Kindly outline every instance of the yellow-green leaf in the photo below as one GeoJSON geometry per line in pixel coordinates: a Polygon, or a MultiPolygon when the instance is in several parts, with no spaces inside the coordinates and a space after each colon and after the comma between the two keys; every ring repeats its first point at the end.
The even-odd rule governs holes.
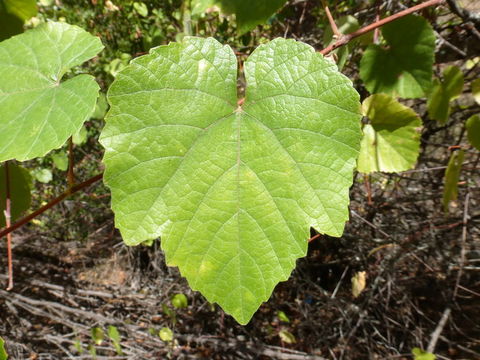
{"type": "Polygon", "coordinates": [[[473,146],[478,150],[480,150],[480,115],[473,115],[467,120],[466,124],[467,132],[467,136],[470,143],[473,146]]]}
{"type": "Polygon", "coordinates": [[[452,153],[445,173],[444,182],[443,203],[444,211],[448,212],[449,203],[452,201],[457,199],[458,193],[458,183],[464,158],[464,150],[459,150],[452,153]]]}
{"type": "Polygon", "coordinates": [[[368,123],[364,125],[363,130],[364,135],[361,144],[360,154],[358,160],[358,170],[363,173],[369,173],[378,171],[389,172],[398,172],[407,170],[414,167],[419,152],[420,140],[419,128],[421,127],[421,121],[417,114],[410,108],[401,104],[393,98],[385,94],[375,94],[364,100],[362,107],[364,116],[368,117],[368,123]]]}
{"type": "Polygon", "coordinates": [[[360,139],[359,97],[350,80],[338,72],[337,67],[308,45],[291,40],[277,39],[257,48],[245,63],[246,97],[243,107],[237,106],[237,60],[231,48],[214,40],[187,37],[184,41],[153,49],[149,55],[137,58],[119,74],[107,96],[111,106],[100,140],[106,149],[104,160],[106,166],[105,181],[112,191],[112,203],[116,224],[127,244],[134,245],[160,236],[167,263],[178,267],[193,289],[201,291],[209,302],[215,302],[244,325],[262,303],[267,300],[278,282],[287,280],[298,258],[305,255],[311,226],[325,234],[341,236],[348,215],[349,191],[360,139]]]}

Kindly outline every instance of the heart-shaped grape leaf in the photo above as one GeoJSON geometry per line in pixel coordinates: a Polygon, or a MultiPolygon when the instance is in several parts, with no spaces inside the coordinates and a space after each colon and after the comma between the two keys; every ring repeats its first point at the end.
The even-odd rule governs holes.
{"type": "Polygon", "coordinates": [[[112,191],[112,205],[116,221],[126,243],[132,245],[161,236],[167,264],[178,267],[193,289],[198,290],[211,302],[217,302],[240,323],[245,324],[262,303],[268,299],[277,283],[288,279],[297,259],[306,253],[310,225],[323,233],[340,237],[348,216],[349,191],[360,139],[359,96],[348,79],[337,71],[336,66],[305,44],[291,40],[277,39],[256,49],[245,63],[247,89],[244,107],[237,106],[237,61],[231,48],[223,46],[213,39],[186,38],[183,43],[176,43],[152,49],[150,54],[136,59],[117,76],[108,93],[110,108],[101,137],[105,150],[105,181],[112,191]]]}
{"type": "Polygon", "coordinates": [[[17,36],[11,38],[0,43],[0,135],[0,161],[11,159],[26,160],[45,155],[48,152],[63,145],[70,136],[78,131],[94,110],[99,87],[92,76],[83,74],[61,82],[63,75],[71,68],[95,56],[103,47],[100,40],[78,27],[62,23],[48,22],[17,36]]]}
{"type": "Polygon", "coordinates": [[[358,171],[365,173],[369,173],[377,171],[392,172],[396,172],[408,170],[414,166],[419,153],[420,139],[420,134],[418,129],[421,125],[421,121],[417,114],[410,108],[403,105],[386,94],[375,94],[364,100],[362,107],[364,115],[369,118],[369,123],[363,126],[364,135],[361,144],[360,154],[358,160],[358,171]]]}
{"type": "Polygon", "coordinates": [[[360,63],[360,76],[370,93],[383,93],[406,98],[414,98],[421,97],[430,89],[432,81],[435,44],[435,37],[432,27],[423,17],[409,15],[382,26],[382,33],[387,43],[386,47],[375,45],[370,45],[365,52],[360,63]]]}

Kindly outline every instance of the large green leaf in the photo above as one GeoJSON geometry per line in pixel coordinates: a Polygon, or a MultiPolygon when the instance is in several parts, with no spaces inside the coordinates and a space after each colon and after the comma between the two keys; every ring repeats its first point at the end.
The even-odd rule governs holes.
{"type": "Polygon", "coordinates": [[[462,93],[464,82],[464,77],[462,71],[456,66],[448,66],[443,73],[443,82],[437,79],[434,81],[434,85],[428,99],[428,114],[431,119],[444,123],[448,120],[450,113],[450,101],[462,93]]]}
{"type": "MultiPolygon", "coordinates": [[[[8,163],[11,205],[11,221],[14,221],[20,217],[24,211],[29,209],[31,202],[31,186],[32,180],[28,170],[13,163],[8,163]]],[[[6,206],[6,174],[5,167],[3,164],[0,168],[0,229],[6,225],[4,213],[6,206]]]]}
{"type": "Polygon", "coordinates": [[[458,193],[458,184],[463,163],[464,157],[464,150],[459,150],[452,153],[445,173],[444,182],[443,203],[444,211],[448,212],[449,203],[452,201],[457,199],[458,193]]]}
{"type": "Polygon", "coordinates": [[[475,147],[478,150],[480,150],[480,115],[473,115],[468,119],[466,123],[467,133],[468,139],[471,145],[475,147]]]}
{"type": "Polygon", "coordinates": [[[167,264],[178,267],[193,289],[201,291],[210,302],[216,302],[243,324],[247,323],[260,304],[268,299],[277,283],[288,279],[298,257],[305,256],[310,225],[323,233],[340,237],[348,216],[348,193],[360,141],[359,98],[350,81],[336,70],[336,66],[305,44],[291,40],[277,39],[256,49],[245,64],[247,91],[243,108],[237,106],[237,61],[232,50],[213,39],[186,38],[183,43],[175,43],[153,49],[150,54],[136,59],[119,74],[108,93],[110,108],[100,140],[105,148],[105,181],[112,191],[112,203],[116,224],[127,244],[132,245],[161,236],[167,264]]]}
{"type": "Polygon", "coordinates": [[[62,146],[69,137],[78,131],[94,110],[99,87],[92,76],[83,74],[61,82],[63,75],[72,67],[80,64],[96,55],[103,47],[99,39],[91,35],[78,27],[62,23],[48,22],[24,33],[4,41],[0,43],[0,135],[0,161],[11,159],[26,160],[45,155],[48,151],[62,146]]]}
{"type": "Polygon", "coordinates": [[[385,94],[375,94],[364,100],[362,107],[364,116],[368,117],[369,123],[364,125],[363,130],[364,135],[361,144],[360,154],[358,160],[358,171],[365,173],[369,173],[378,171],[389,172],[396,172],[408,170],[414,166],[419,153],[420,139],[420,135],[418,129],[421,125],[421,121],[417,114],[410,108],[401,104],[393,98],[385,94]]]}
{"type": "Polygon", "coordinates": [[[430,89],[432,80],[435,44],[435,36],[431,26],[423,17],[409,15],[383,26],[381,30],[388,46],[370,45],[365,52],[360,63],[360,76],[370,93],[384,93],[405,98],[413,98],[422,97],[430,89]]]}

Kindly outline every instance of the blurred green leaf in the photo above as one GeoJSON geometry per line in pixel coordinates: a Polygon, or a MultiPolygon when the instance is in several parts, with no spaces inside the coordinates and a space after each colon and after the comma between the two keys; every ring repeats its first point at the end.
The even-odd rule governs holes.
{"type": "Polygon", "coordinates": [[[94,342],[96,345],[100,345],[103,343],[104,337],[104,332],[102,328],[98,327],[95,327],[91,329],[91,337],[94,342]]]}
{"type": "Polygon", "coordinates": [[[435,360],[436,358],[437,357],[433,354],[425,351],[419,348],[413,348],[412,351],[413,357],[414,355],[414,360],[435,360]]]}
{"type": "Polygon", "coordinates": [[[457,199],[458,193],[458,183],[464,158],[464,150],[453,151],[452,153],[445,173],[444,182],[443,203],[444,211],[448,212],[450,202],[457,199]]]}
{"type": "Polygon", "coordinates": [[[292,344],[296,343],[296,340],[295,336],[288,331],[286,330],[281,330],[278,334],[282,341],[288,344],[292,344]]]}
{"type": "Polygon", "coordinates": [[[108,103],[106,99],[106,95],[103,93],[99,93],[99,96],[96,103],[95,109],[92,115],[91,114],[91,118],[100,120],[103,119],[108,109],[108,103]]]}
{"type": "Polygon", "coordinates": [[[188,307],[188,300],[185,294],[177,294],[173,296],[171,300],[173,306],[178,309],[184,308],[188,307]]]}
{"type": "Polygon", "coordinates": [[[360,77],[370,93],[384,93],[405,98],[415,98],[422,97],[430,90],[432,83],[435,43],[435,37],[432,27],[422,16],[409,15],[382,26],[382,32],[388,46],[370,45],[365,52],[360,63],[360,77]]]}
{"type": "Polygon", "coordinates": [[[477,114],[472,116],[467,120],[466,124],[467,132],[467,136],[470,143],[473,146],[478,150],[480,150],[480,115],[477,114]]]}
{"type": "Polygon", "coordinates": [[[51,154],[52,159],[54,164],[58,169],[62,171],[66,171],[68,169],[68,165],[69,161],[67,153],[65,151],[61,151],[56,153],[51,154]]]}
{"type": "Polygon", "coordinates": [[[480,78],[473,80],[471,84],[471,88],[472,94],[476,102],[480,105],[480,78]]]}
{"type": "Polygon", "coordinates": [[[6,360],[8,359],[8,355],[6,351],[4,346],[4,342],[3,338],[0,337],[0,360],[6,360]]]}
{"type": "Polygon", "coordinates": [[[277,11],[286,3],[286,0],[217,0],[217,2],[225,12],[235,14],[237,23],[237,32],[239,36],[253,29],[258,25],[264,23],[277,11]]]}
{"type": "Polygon", "coordinates": [[[83,353],[83,349],[82,344],[80,340],[80,339],[76,338],[73,345],[76,350],[79,353],[77,354],[81,354],[83,353]]]}
{"type": "Polygon", "coordinates": [[[160,339],[165,342],[169,342],[173,341],[173,332],[170,328],[166,327],[164,327],[160,329],[159,334],[160,339]]]}
{"type": "Polygon", "coordinates": [[[49,183],[52,179],[52,172],[50,169],[44,168],[36,168],[31,171],[31,175],[38,181],[42,183],[49,183]]]}
{"type": "Polygon", "coordinates": [[[140,15],[144,17],[147,17],[148,15],[148,10],[147,5],[141,2],[134,2],[133,5],[134,10],[140,15]]]}
{"type": "Polygon", "coordinates": [[[369,122],[363,126],[363,137],[358,162],[358,171],[365,173],[369,173],[378,171],[389,172],[396,172],[408,170],[414,166],[419,153],[420,139],[420,134],[418,130],[421,126],[421,121],[417,114],[410,108],[403,105],[393,98],[385,94],[374,94],[363,101],[362,108],[363,114],[368,118],[369,122]]]}
{"type": "Polygon", "coordinates": [[[6,11],[24,21],[29,19],[37,14],[37,8],[35,0],[3,0],[4,6],[5,4],[6,11]]]}
{"type": "Polygon", "coordinates": [[[108,335],[111,340],[114,347],[118,355],[123,355],[122,349],[120,344],[121,338],[119,333],[117,327],[110,325],[108,328],[108,335]]]}
{"type": "Polygon", "coordinates": [[[451,111],[450,102],[461,94],[464,84],[464,77],[462,71],[456,66],[450,66],[445,68],[443,75],[443,81],[435,79],[432,90],[429,95],[427,104],[429,117],[442,123],[447,122],[451,111]]]}
{"type": "Polygon", "coordinates": [[[84,125],[77,132],[72,135],[72,142],[76,145],[81,145],[85,143],[87,139],[88,132],[84,125]]]}
{"type": "Polygon", "coordinates": [[[284,313],[286,312],[281,311],[277,311],[277,316],[280,321],[288,323],[290,322],[290,320],[286,314],[284,313]]]}
{"type": "MultiPolygon", "coordinates": [[[[26,210],[28,210],[31,204],[31,185],[32,181],[31,176],[28,170],[10,161],[8,167],[9,172],[10,186],[11,210],[11,220],[14,221],[20,217],[26,210]]],[[[0,165],[0,229],[6,225],[5,220],[4,212],[6,204],[6,178],[5,165],[0,165]]]]}

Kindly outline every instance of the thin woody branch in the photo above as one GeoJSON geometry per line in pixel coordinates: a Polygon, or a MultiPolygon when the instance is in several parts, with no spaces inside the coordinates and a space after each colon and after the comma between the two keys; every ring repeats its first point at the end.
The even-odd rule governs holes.
{"type": "Polygon", "coordinates": [[[73,186],[67,189],[67,190],[44,206],[35,211],[27,216],[24,217],[11,226],[8,226],[0,232],[0,238],[8,234],[22,226],[39,215],[43,213],[62,201],[69,196],[81,190],[102,179],[103,173],[95,176],[79,184],[73,186]]]}
{"type": "Polygon", "coordinates": [[[328,6],[325,1],[322,1],[323,5],[325,11],[331,27],[333,33],[337,39],[341,37],[342,35],[338,28],[332,15],[330,11],[328,6]]]}
{"type": "Polygon", "coordinates": [[[373,23],[354,32],[350,34],[343,35],[334,43],[324,49],[320,51],[321,54],[326,55],[338,48],[349,43],[350,41],[354,39],[378,28],[386,24],[410,14],[431,6],[441,4],[446,0],[430,0],[423,3],[417,5],[393,15],[373,23]]]}

